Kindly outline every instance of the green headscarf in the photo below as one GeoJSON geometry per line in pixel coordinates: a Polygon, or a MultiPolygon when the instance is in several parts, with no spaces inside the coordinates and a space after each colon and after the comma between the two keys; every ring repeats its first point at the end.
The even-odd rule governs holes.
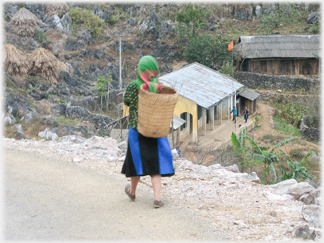
{"type": "Polygon", "coordinates": [[[154,57],[150,56],[145,56],[140,59],[138,66],[138,71],[137,80],[133,80],[132,83],[136,83],[136,87],[138,90],[140,86],[144,84],[144,89],[149,91],[150,92],[159,93],[161,90],[161,86],[157,79],[156,78],[159,73],[158,63],[156,59],[154,57]]]}

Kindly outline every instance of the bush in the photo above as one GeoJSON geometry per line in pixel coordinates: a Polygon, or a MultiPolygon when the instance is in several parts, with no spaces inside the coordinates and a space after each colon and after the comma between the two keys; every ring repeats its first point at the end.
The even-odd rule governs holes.
{"type": "Polygon", "coordinates": [[[261,25],[260,25],[258,30],[263,31],[267,34],[271,34],[274,30],[280,26],[284,27],[290,24],[291,24],[292,18],[297,18],[301,16],[301,12],[292,4],[282,3],[283,4],[279,3],[274,6],[276,8],[269,14],[263,14],[261,18],[261,25]]]}
{"type": "Polygon", "coordinates": [[[99,18],[98,16],[93,14],[91,10],[84,10],[77,8],[73,8],[69,10],[69,15],[71,16],[72,20],[72,25],[76,26],[77,29],[82,27],[88,30],[92,36],[92,37],[96,38],[94,37],[102,36],[105,25],[104,21],[99,18]]]}
{"type": "Polygon", "coordinates": [[[197,62],[213,69],[218,70],[223,66],[224,62],[233,62],[233,58],[235,58],[235,54],[232,58],[233,53],[228,51],[228,45],[231,40],[223,39],[221,35],[216,35],[214,36],[206,34],[202,35],[197,35],[190,39],[189,43],[184,51],[184,57],[186,61],[190,63],[197,62]]]}
{"type": "Polygon", "coordinates": [[[203,17],[203,15],[201,11],[198,7],[198,5],[188,4],[185,11],[180,11],[176,16],[176,20],[179,22],[185,23],[188,27],[189,26],[191,22],[192,26],[191,34],[187,33],[189,37],[195,35],[196,31],[204,27],[205,24],[202,17],[203,17]]]}
{"type": "Polygon", "coordinates": [[[114,15],[113,16],[112,15],[108,21],[109,24],[113,26],[114,24],[120,20],[118,16],[114,15]]]}
{"type": "Polygon", "coordinates": [[[234,64],[233,66],[233,62],[226,62],[224,61],[222,66],[219,71],[220,72],[224,74],[234,78],[234,77],[236,74],[236,68],[234,64]]]}

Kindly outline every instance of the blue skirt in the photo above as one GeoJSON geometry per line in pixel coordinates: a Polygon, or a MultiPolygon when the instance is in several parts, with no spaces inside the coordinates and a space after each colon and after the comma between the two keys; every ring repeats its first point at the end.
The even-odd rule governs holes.
{"type": "Polygon", "coordinates": [[[174,175],[173,161],[171,149],[170,145],[166,137],[156,138],[146,137],[142,135],[135,129],[129,127],[128,138],[128,146],[125,160],[121,172],[127,176],[125,177],[141,176],[150,175],[154,175],[158,174],[162,176],[170,176],[174,175]]]}

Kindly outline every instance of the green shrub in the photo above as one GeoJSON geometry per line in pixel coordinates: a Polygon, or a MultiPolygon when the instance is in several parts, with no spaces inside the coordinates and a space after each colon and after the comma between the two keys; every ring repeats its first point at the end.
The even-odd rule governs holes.
{"type": "Polygon", "coordinates": [[[301,134],[297,127],[293,125],[292,125],[288,122],[285,121],[280,118],[276,117],[274,117],[273,119],[277,124],[278,122],[279,126],[276,126],[275,129],[276,130],[281,132],[287,135],[297,136],[301,136],[301,134]]]}
{"type": "Polygon", "coordinates": [[[287,160],[288,169],[287,171],[282,168],[279,170],[282,172],[282,176],[278,178],[277,182],[284,181],[282,180],[295,179],[296,181],[300,181],[301,179],[300,180],[301,176],[304,180],[308,179],[314,182],[313,178],[311,176],[308,172],[307,168],[304,166],[303,165],[304,161],[311,155],[311,151],[309,151],[301,160],[300,162],[296,161],[287,160]]]}
{"type": "Polygon", "coordinates": [[[72,25],[76,27],[77,29],[82,28],[83,28],[87,29],[94,38],[103,35],[103,32],[105,25],[104,21],[99,18],[98,16],[93,14],[91,10],[84,10],[77,8],[73,8],[69,10],[69,15],[71,16],[72,20],[72,25]]]}
{"type": "Polygon", "coordinates": [[[179,22],[185,23],[188,27],[191,22],[192,26],[191,35],[189,32],[188,35],[194,36],[196,31],[204,27],[205,25],[204,21],[203,20],[203,15],[198,5],[188,4],[186,7],[185,11],[180,11],[176,16],[176,20],[179,22]]]}
{"type": "Polygon", "coordinates": [[[228,51],[228,45],[231,40],[223,39],[221,35],[217,35],[213,36],[208,34],[204,34],[202,35],[196,35],[190,39],[189,43],[184,51],[184,57],[186,61],[190,63],[197,62],[211,68],[218,70],[227,62],[232,62],[235,57],[235,54],[228,51]]]}
{"type": "Polygon", "coordinates": [[[219,71],[220,72],[224,74],[234,78],[234,77],[236,73],[236,68],[234,64],[232,63],[234,62],[226,62],[224,61],[222,66],[219,71]]]}
{"type": "Polygon", "coordinates": [[[259,27],[259,31],[263,31],[267,34],[269,34],[273,33],[275,29],[286,26],[290,25],[292,21],[291,22],[292,18],[298,19],[301,15],[301,11],[295,6],[292,4],[280,3],[273,6],[276,8],[269,14],[263,14],[260,20],[261,20],[261,24],[259,27]]]}
{"type": "Polygon", "coordinates": [[[112,25],[112,26],[120,20],[118,16],[116,15],[112,15],[108,21],[109,24],[112,25]]]}

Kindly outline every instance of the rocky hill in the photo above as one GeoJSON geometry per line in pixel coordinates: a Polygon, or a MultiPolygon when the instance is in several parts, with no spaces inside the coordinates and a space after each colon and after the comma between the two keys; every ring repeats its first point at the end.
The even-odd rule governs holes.
{"type": "Polygon", "coordinates": [[[27,56],[17,61],[14,57],[18,56],[6,51],[8,61],[10,54],[12,59],[6,63],[4,76],[5,86],[4,93],[5,137],[28,138],[37,138],[47,127],[49,139],[72,134],[85,137],[109,135],[112,127],[117,126],[114,121],[122,116],[120,107],[122,100],[121,92],[127,83],[136,78],[136,68],[139,58],[145,55],[151,55],[158,59],[161,74],[171,72],[186,63],[183,52],[190,39],[188,35],[192,30],[199,34],[221,35],[225,38],[237,41],[239,36],[275,33],[285,34],[298,33],[319,33],[319,4],[304,3],[296,4],[273,3],[247,4],[203,3],[193,6],[193,10],[199,10],[199,22],[176,21],[179,13],[187,14],[190,4],[170,3],[131,4],[93,3],[60,3],[58,4],[21,2],[23,3],[5,3],[3,9],[4,45],[12,45],[21,56],[27,56]],[[99,78],[105,78],[105,91],[98,96],[99,87],[98,82],[99,78]],[[120,39],[121,41],[121,70],[119,63],[120,39]],[[24,61],[26,66],[23,70],[24,61]],[[43,51],[35,54],[39,50],[43,51]]]}

